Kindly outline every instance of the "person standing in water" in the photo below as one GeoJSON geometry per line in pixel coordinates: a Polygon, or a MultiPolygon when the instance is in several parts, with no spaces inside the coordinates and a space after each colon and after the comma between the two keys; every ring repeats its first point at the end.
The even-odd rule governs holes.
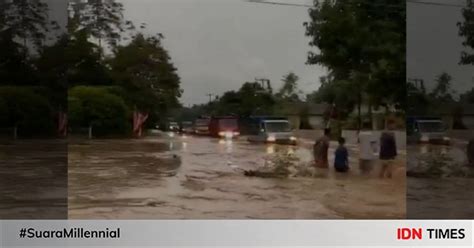
{"type": "Polygon", "coordinates": [[[344,146],[345,142],[345,140],[342,136],[338,139],[339,145],[337,149],[336,148],[335,155],[334,166],[336,171],[339,172],[346,172],[349,170],[348,157],[348,151],[346,147],[344,146]]]}
{"type": "Polygon", "coordinates": [[[327,168],[329,167],[328,160],[328,152],[330,141],[330,136],[329,138],[330,133],[330,129],[326,128],[324,131],[324,136],[318,139],[315,143],[313,147],[313,152],[315,164],[316,167],[321,168],[327,168]]]}
{"type": "Polygon", "coordinates": [[[397,155],[397,149],[395,137],[393,131],[392,133],[393,127],[393,123],[389,122],[387,126],[389,131],[385,131],[381,134],[380,141],[379,159],[381,160],[381,168],[380,177],[382,178],[386,177],[391,178],[392,176],[392,169],[394,161],[397,155]]]}

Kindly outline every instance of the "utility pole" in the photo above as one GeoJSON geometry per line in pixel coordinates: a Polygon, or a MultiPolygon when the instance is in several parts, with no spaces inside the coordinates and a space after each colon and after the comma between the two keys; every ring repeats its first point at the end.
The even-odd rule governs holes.
{"type": "Polygon", "coordinates": [[[418,89],[424,93],[425,93],[426,89],[424,84],[424,80],[420,78],[408,78],[408,81],[413,82],[413,85],[418,89]]]}
{"type": "Polygon", "coordinates": [[[261,86],[263,89],[267,89],[268,91],[272,91],[271,90],[270,80],[266,78],[255,78],[255,82],[260,82],[261,86]]]}
{"type": "Polygon", "coordinates": [[[209,97],[209,103],[213,102],[212,101],[212,96],[213,96],[215,95],[211,93],[207,93],[209,94],[205,94],[209,97]]]}

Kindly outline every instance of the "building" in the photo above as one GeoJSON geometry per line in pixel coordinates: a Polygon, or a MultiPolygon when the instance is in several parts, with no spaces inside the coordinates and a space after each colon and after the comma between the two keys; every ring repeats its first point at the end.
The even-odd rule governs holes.
{"type": "Polygon", "coordinates": [[[325,117],[331,105],[325,104],[317,104],[302,102],[297,102],[295,103],[290,103],[286,104],[278,110],[276,112],[289,119],[290,124],[293,129],[325,129],[325,117]]]}

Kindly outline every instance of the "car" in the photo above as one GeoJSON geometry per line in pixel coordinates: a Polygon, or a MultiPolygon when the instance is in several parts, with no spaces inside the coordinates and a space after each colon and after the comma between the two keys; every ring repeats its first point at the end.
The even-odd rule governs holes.
{"type": "Polygon", "coordinates": [[[240,135],[238,118],[233,116],[215,116],[211,118],[209,125],[209,131],[211,136],[222,138],[236,138],[240,135]]]}
{"type": "Polygon", "coordinates": [[[194,133],[194,126],[193,122],[189,121],[183,121],[182,123],[181,121],[180,128],[180,132],[188,134],[194,133]]]}
{"type": "Polygon", "coordinates": [[[174,132],[178,132],[180,129],[180,128],[177,122],[169,122],[168,127],[168,131],[174,132]]]}
{"type": "Polygon", "coordinates": [[[450,137],[447,134],[447,129],[441,118],[431,117],[408,117],[407,120],[407,132],[409,140],[414,141],[418,143],[431,144],[446,145],[450,145],[451,141],[450,137]]]}
{"type": "Polygon", "coordinates": [[[253,117],[245,121],[247,126],[246,131],[249,134],[248,139],[251,142],[260,142],[269,143],[282,144],[297,145],[297,139],[292,130],[289,122],[287,118],[281,117],[253,117]]]}
{"type": "Polygon", "coordinates": [[[195,120],[194,127],[194,133],[198,135],[209,135],[210,132],[209,131],[210,118],[199,118],[195,120]]]}

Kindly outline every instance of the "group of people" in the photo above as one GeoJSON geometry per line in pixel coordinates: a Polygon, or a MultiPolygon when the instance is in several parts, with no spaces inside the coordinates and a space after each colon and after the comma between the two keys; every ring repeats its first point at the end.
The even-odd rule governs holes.
{"type": "MultiPolygon", "coordinates": [[[[380,177],[391,177],[391,174],[393,162],[397,155],[397,151],[396,140],[393,132],[386,131],[381,134],[380,141],[380,146],[378,150],[378,156],[381,163],[380,177]]],[[[329,128],[324,129],[324,135],[316,141],[313,147],[314,161],[316,167],[321,168],[329,168],[328,153],[331,133],[329,128]]],[[[337,172],[345,173],[350,170],[349,161],[349,154],[348,150],[345,146],[345,139],[342,137],[338,137],[338,146],[335,150],[334,163],[334,167],[337,172]]]]}

